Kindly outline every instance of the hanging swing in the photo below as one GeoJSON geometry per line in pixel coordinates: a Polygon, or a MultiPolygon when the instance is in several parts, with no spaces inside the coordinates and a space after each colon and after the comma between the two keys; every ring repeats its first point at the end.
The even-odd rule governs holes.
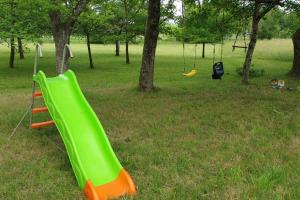
{"type": "Polygon", "coordinates": [[[196,75],[197,74],[196,63],[197,43],[195,43],[194,52],[194,60],[193,69],[189,72],[186,73],[185,68],[186,70],[185,55],[185,46],[183,43],[183,51],[184,67],[184,71],[183,76],[188,77],[192,77],[196,75]]]}
{"type": "Polygon", "coordinates": [[[232,52],[234,52],[236,48],[240,48],[245,50],[244,51],[246,54],[248,47],[246,40],[246,36],[247,34],[244,30],[243,35],[243,43],[245,44],[241,45],[238,45],[236,44],[238,40],[238,38],[240,34],[240,32],[237,32],[236,35],[234,42],[234,44],[232,46],[232,52]]]}
{"type": "MultiPolygon", "coordinates": [[[[248,45],[246,40],[247,34],[247,28],[248,20],[245,14],[242,17],[242,19],[239,24],[240,27],[242,27],[242,30],[238,30],[236,34],[235,35],[234,45],[233,43],[232,47],[232,51],[233,53],[236,49],[237,48],[244,49],[245,54],[246,53],[248,48],[248,45]],[[241,34],[243,35],[243,44],[237,44],[238,39],[241,34]]],[[[244,1],[243,6],[244,9],[246,6],[246,1],[244,1]]]]}
{"type": "Polygon", "coordinates": [[[224,73],[223,55],[223,48],[224,42],[222,39],[221,48],[221,54],[220,61],[216,62],[215,63],[216,52],[216,48],[214,43],[213,45],[213,70],[212,79],[217,79],[221,80],[224,73]]]}
{"type": "Polygon", "coordinates": [[[197,45],[195,42],[195,50],[194,61],[194,65],[192,70],[188,72],[186,72],[186,67],[185,50],[185,39],[184,35],[185,36],[184,32],[185,24],[185,16],[184,14],[185,10],[184,1],[182,1],[182,11],[183,27],[183,44],[182,42],[183,46],[183,62],[184,68],[183,66],[183,71],[182,75],[185,77],[192,77],[196,75],[197,74],[196,65],[196,53],[197,45]]]}
{"type": "Polygon", "coordinates": [[[222,21],[219,27],[218,24],[218,19],[216,16],[216,24],[220,31],[221,39],[221,50],[220,61],[216,62],[215,63],[216,53],[216,48],[214,43],[213,46],[213,70],[212,79],[217,79],[221,80],[224,73],[223,55],[224,39],[224,27],[225,13],[223,9],[222,16],[222,21]]]}

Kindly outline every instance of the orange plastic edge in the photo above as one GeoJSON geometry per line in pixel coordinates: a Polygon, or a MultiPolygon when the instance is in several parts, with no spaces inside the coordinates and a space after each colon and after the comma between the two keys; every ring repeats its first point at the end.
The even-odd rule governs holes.
{"type": "Polygon", "coordinates": [[[31,127],[32,128],[34,129],[43,127],[51,125],[55,124],[54,123],[54,121],[52,120],[44,122],[34,123],[32,124],[31,127]]]}
{"type": "Polygon", "coordinates": [[[42,96],[42,93],[40,92],[35,92],[33,95],[33,97],[37,97],[42,96]]]}
{"type": "Polygon", "coordinates": [[[41,112],[45,112],[49,110],[48,109],[47,107],[41,107],[39,108],[33,108],[32,111],[33,114],[41,112]]]}
{"type": "Polygon", "coordinates": [[[106,184],[95,187],[90,180],[87,181],[84,189],[84,193],[86,197],[90,200],[106,200],[114,198],[128,194],[129,195],[135,195],[137,192],[135,185],[132,179],[125,169],[122,169],[119,174],[117,179],[113,181],[106,184]]]}

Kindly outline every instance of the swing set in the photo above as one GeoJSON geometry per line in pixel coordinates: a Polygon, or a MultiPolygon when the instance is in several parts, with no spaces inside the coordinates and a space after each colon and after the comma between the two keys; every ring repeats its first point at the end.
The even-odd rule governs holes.
{"type": "MultiPolygon", "coordinates": [[[[221,56],[220,61],[216,62],[216,45],[215,43],[211,43],[213,44],[213,71],[212,78],[215,79],[220,79],[220,81],[224,73],[223,55],[224,37],[224,30],[223,30],[225,14],[223,9],[223,11],[221,25],[220,29],[221,37],[221,56]]],[[[183,41],[182,45],[183,49],[183,71],[182,75],[185,77],[191,77],[195,76],[198,72],[198,70],[196,68],[197,48],[197,41],[194,45],[194,62],[193,67],[190,72],[189,70],[187,73],[186,69],[185,46],[185,32],[183,28],[183,41]]],[[[184,13],[185,9],[184,4],[182,1],[182,11],[183,25],[185,25],[185,15],[184,13]]],[[[218,17],[216,17],[216,26],[218,29],[218,17]]]]}
{"type": "MultiPolygon", "coordinates": [[[[221,21],[218,24],[218,16],[216,16],[216,27],[218,30],[221,42],[221,52],[220,61],[216,61],[216,43],[214,42],[212,43],[213,47],[213,70],[212,79],[217,79],[221,80],[221,79],[224,74],[223,52],[224,44],[224,37],[225,39],[224,33],[225,13],[224,9],[223,9],[221,21]]],[[[235,38],[234,43],[232,46],[232,52],[234,52],[237,48],[244,49],[245,53],[247,52],[248,46],[246,39],[247,35],[247,18],[248,17],[244,16],[239,27],[242,27],[242,30],[240,30],[235,34],[235,38]],[[243,44],[238,44],[238,40],[241,33],[243,36],[243,44]]],[[[185,47],[185,37],[183,37],[183,45],[182,43],[183,49],[183,73],[182,75],[186,77],[192,77],[196,75],[198,71],[196,68],[197,46],[197,43],[195,43],[194,52],[194,62],[193,67],[190,71],[186,72],[186,68],[185,47]]],[[[182,4],[182,11],[183,25],[185,25],[184,4],[183,2],[182,4]]],[[[184,28],[183,30],[183,36],[185,35],[184,28]]]]}

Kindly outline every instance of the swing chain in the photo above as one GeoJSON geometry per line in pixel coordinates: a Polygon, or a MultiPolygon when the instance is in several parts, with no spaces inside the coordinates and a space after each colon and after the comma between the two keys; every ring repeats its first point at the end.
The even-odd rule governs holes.
{"type": "Polygon", "coordinates": [[[194,65],[193,66],[195,70],[196,67],[196,57],[197,53],[196,55],[197,49],[197,43],[195,43],[194,56],[194,65]]]}

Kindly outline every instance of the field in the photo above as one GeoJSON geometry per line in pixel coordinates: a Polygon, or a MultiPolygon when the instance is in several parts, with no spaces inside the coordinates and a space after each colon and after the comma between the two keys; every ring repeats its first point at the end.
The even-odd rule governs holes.
{"type": "MultiPolygon", "coordinates": [[[[224,49],[225,74],[222,81],[211,80],[212,56],[212,47],[208,46],[206,59],[199,58],[201,47],[198,48],[197,66],[199,73],[193,78],[182,77],[183,64],[181,43],[161,42],[158,46],[155,70],[155,79],[156,91],[148,93],[140,93],[137,88],[142,49],[141,45],[130,45],[131,64],[126,66],[123,45],[120,57],[114,57],[114,45],[92,45],[95,69],[89,70],[86,45],[78,43],[72,45],[75,58],[70,61],[70,67],[76,74],[84,94],[96,112],[120,161],[132,176],[139,189],[139,193],[136,197],[123,199],[155,200],[164,199],[189,200],[208,199],[300,199],[300,114],[299,91],[275,90],[269,86],[272,78],[284,79],[289,87],[295,88],[300,85],[300,81],[286,76],[292,64],[292,44],[290,40],[259,41],[254,58],[254,68],[266,70],[264,76],[251,79],[250,86],[241,85],[241,78],[235,72],[236,68],[242,66],[244,55],[242,50],[231,51],[231,43],[227,42],[224,49]]],[[[16,67],[12,69],[8,68],[9,49],[3,46],[0,51],[0,200],[20,199],[24,200],[43,199],[55,200],[60,199],[84,199],[82,193],[78,187],[62,142],[56,128],[51,126],[40,130],[29,130],[28,125],[29,121],[28,116],[11,139],[10,134],[30,104],[33,59],[34,55],[33,45],[29,45],[31,51],[26,53],[26,60],[16,59],[16,67]]],[[[40,59],[40,68],[49,76],[54,76],[54,44],[44,44],[44,58],[40,59]]],[[[192,44],[187,46],[187,69],[192,69],[194,49],[192,44]]],[[[34,121],[41,121],[49,116],[35,117],[34,121]]],[[[220,47],[217,51],[219,57],[220,47]]]]}

